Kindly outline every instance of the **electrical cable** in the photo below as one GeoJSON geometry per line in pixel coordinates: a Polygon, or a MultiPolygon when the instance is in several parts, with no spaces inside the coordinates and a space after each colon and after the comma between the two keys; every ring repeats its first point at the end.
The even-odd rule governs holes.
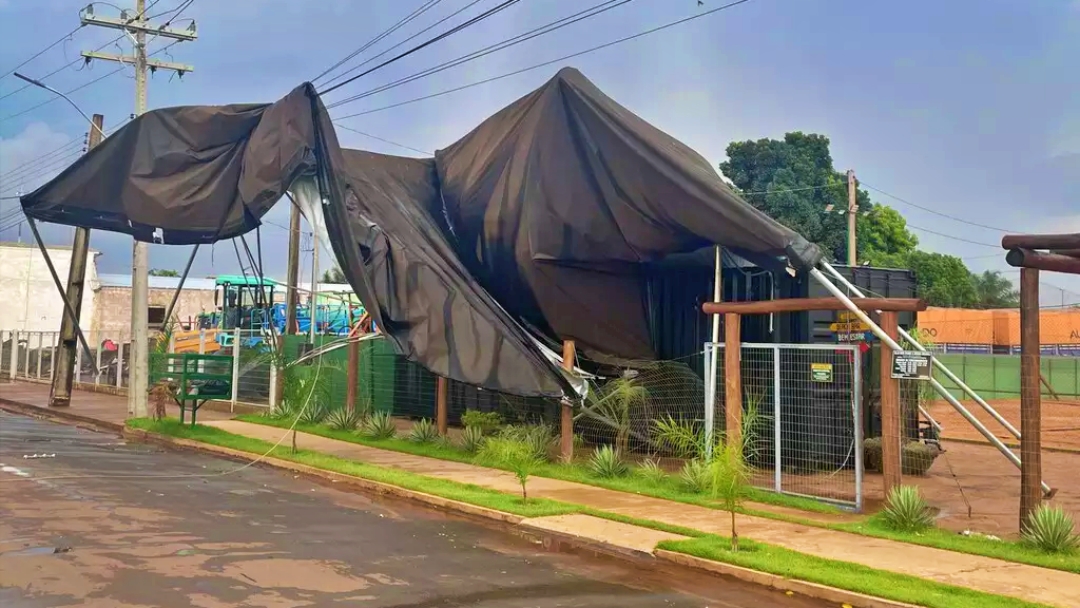
{"type": "MultiPolygon", "coordinates": [[[[35,79],[42,82],[46,79],[68,68],[80,63],[84,63],[87,59],[80,57],[58,68],[47,74],[35,79]]],[[[4,99],[34,86],[30,84],[25,84],[19,88],[0,96],[0,100],[4,99]]],[[[95,52],[114,44],[124,37],[124,34],[121,35],[109,41],[94,49],[95,52]]]]}
{"type": "Polygon", "coordinates": [[[326,107],[332,109],[417,80],[438,73],[544,35],[627,4],[633,0],[606,0],[588,8],[553,21],[520,34],[427,69],[356,95],[334,102],[326,107]]]}
{"type": "MultiPolygon", "coordinates": [[[[47,158],[54,156],[68,149],[85,145],[85,142],[77,139],[73,139],[51,151],[23,162],[19,165],[9,169],[4,173],[0,174],[0,184],[6,179],[10,179],[12,175],[21,172],[26,169],[38,166],[43,161],[47,158]]],[[[106,135],[111,134],[131,119],[124,119],[110,127],[106,127],[104,131],[106,135]]]]}
{"type": "Polygon", "coordinates": [[[392,141],[369,133],[364,132],[354,128],[334,122],[339,127],[358,134],[392,145],[429,156],[434,156],[434,153],[409,146],[392,141]]]}
{"type": "Polygon", "coordinates": [[[521,1],[522,0],[505,0],[492,8],[460,24],[373,67],[347,79],[319,93],[320,96],[328,94],[364,76],[393,63],[457,33],[491,17],[521,1]]]}
{"type": "Polygon", "coordinates": [[[916,226],[910,223],[906,223],[907,227],[931,234],[954,240],[971,244],[994,248],[1000,250],[1001,248],[1000,244],[993,244],[977,241],[975,241],[939,232],[929,229],[916,226]]]}
{"type": "Polygon", "coordinates": [[[29,63],[51,49],[65,41],[71,39],[83,26],[81,23],[80,25],[67,34],[47,46],[19,64],[13,67],[2,75],[0,75],[0,79],[4,78],[12,74],[21,67],[29,63]]]}
{"type": "MultiPolygon", "coordinates": [[[[439,3],[442,0],[427,0],[425,3],[411,13],[394,24],[389,28],[356,49],[309,81],[314,83],[328,74],[387,37],[425,12],[439,3]]],[[[356,66],[330,79],[327,84],[331,83],[358,68],[360,66],[356,66]]],[[[473,5],[480,0],[474,0],[473,5]]],[[[400,43],[391,49],[396,48],[400,43]]],[[[386,50],[381,54],[386,54],[386,50]]]]}
{"type": "Polygon", "coordinates": [[[929,213],[961,223],[981,228],[1005,233],[1012,232],[1012,230],[987,225],[967,220],[914,203],[875,187],[860,180],[859,184],[869,189],[884,195],[902,203],[929,213]]]}

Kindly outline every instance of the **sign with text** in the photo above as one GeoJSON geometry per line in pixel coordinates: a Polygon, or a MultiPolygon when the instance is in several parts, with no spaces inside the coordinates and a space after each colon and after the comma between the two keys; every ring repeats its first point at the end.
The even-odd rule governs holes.
{"type": "Polygon", "coordinates": [[[829,363],[811,363],[811,380],[815,382],[828,383],[833,381],[833,366],[829,363]]]}
{"type": "Polygon", "coordinates": [[[902,351],[893,353],[891,377],[896,379],[927,380],[931,379],[932,365],[932,354],[919,351],[902,351]]]}

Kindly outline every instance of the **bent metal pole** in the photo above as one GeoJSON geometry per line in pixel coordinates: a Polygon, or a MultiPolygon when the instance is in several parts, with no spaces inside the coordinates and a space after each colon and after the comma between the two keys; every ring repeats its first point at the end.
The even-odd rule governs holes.
{"type": "MultiPolygon", "coordinates": [[[[903,351],[902,347],[878,326],[865,312],[861,310],[835,285],[819,270],[815,268],[810,270],[810,275],[839,300],[883,342],[882,356],[885,356],[884,345],[896,351],[903,351]]],[[[1010,450],[959,402],[946,391],[942,391],[943,395],[950,404],[1011,462],[1019,469],[1021,465],[1020,458],[1010,450]]],[[[1045,482],[1041,482],[1042,490],[1049,495],[1051,489],[1045,482]]]]}
{"type": "MultiPolygon", "coordinates": [[[[969,396],[1016,438],[1020,439],[1021,435],[1019,431],[986,402],[972,389],[939,360],[932,357],[933,365],[939,370],[962,391],[969,396]]],[[[826,262],[821,262],[823,267],[842,284],[858,297],[862,297],[862,292],[852,284],[832,266],[826,262]]],[[[926,348],[916,340],[904,328],[899,328],[899,334],[917,350],[927,352],[926,348]]],[[[949,393],[935,378],[931,383],[937,392],[945,398],[949,400],[949,393]]]]}

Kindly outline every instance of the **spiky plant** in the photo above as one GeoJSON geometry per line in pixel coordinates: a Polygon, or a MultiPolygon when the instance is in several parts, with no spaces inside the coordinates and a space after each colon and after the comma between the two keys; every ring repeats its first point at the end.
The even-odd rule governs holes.
{"type": "Polygon", "coordinates": [[[332,429],[342,431],[352,431],[357,429],[363,419],[361,412],[357,409],[352,409],[341,407],[330,412],[325,421],[332,429]]]}
{"type": "Polygon", "coordinates": [[[394,438],[397,433],[397,429],[393,419],[389,412],[377,412],[364,421],[360,428],[360,434],[365,438],[373,440],[385,440],[394,438]]]}
{"type": "Polygon", "coordinates": [[[591,472],[598,477],[603,478],[611,478],[620,477],[626,474],[628,468],[621,455],[618,450],[609,445],[604,445],[596,448],[589,460],[588,467],[591,472]]]}
{"type": "Polygon", "coordinates": [[[934,523],[934,514],[916,486],[900,486],[892,489],[886,499],[885,506],[881,514],[882,521],[892,529],[904,532],[917,532],[932,527],[934,523]]]}
{"type": "Polygon", "coordinates": [[[459,441],[459,446],[466,454],[475,454],[479,452],[485,440],[485,437],[482,428],[477,426],[466,426],[461,434],[459,441]]]}
{"type": "Polygon", "coordinates": [[[685,462],[680,472],[679,477],[680,481],[687,490],[693,493],[704,493],[708,491],[710,480],[708,469],[708,465],[704,460],[695,458],[685,462]]]}
{"type": "Polygon", "coordinates": [[[498,467],[508,470],[514,474],[521,487],[523,503],[528,501],[527,488],[527,482],[529,478],[538,468],[544,464],[544,460],[538,458],[535,452],[535,447],[522,440],[502,435],[487,438],[483,443],[477,457],[478,462],[485,465],[498,467]]]}
{"type": "Polygon", "coordinates": [[[1060,507],[1053,507],[1047,504],[1042,504],[1028,516],[1028,520],[1022,531],[1022,538],[1028,543],[1047,553],[1071,553],[1080,548],[1080,537],[1074,533],[1074,522],[1071,516],[1060,507]]]}
{"type": "Polygon", "coordinates": [[[668,475],[666,471],[661,467],[659,461],[654,459],[649,458],[641,462],[634,472],[637,476],[651,483],[659,485],[667,479],[668,475]]]}
{"type": "Polygon", "coordinates": [[[557,444],[558,438],[552,426],[544,424],[531,425],[527,424],[520,425],[509,425],[502,428],[499,433],[500,437],[520,442],[529,448],[534,458],[542,462],[549,461],[553,447],[557,444]]]}
{"type": "Polygon", "coordinates": [[[328,409],[320,402],[313,399],[301,408],[298,420],[301,424],[314,425],[321,423],[328,417],[328,409]]]}
{"type": "Polygon", "coordinates": [[[429,444],[438,440],[440,436],[436,425],[429,419],[421,419],[414,424],[408,436],[409,441],[421,444],[429,444]]]}

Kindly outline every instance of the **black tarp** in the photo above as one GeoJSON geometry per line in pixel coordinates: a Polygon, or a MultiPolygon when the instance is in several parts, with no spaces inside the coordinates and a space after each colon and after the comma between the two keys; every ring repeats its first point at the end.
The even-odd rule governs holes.
{"type": "Polygon", "coordinates": [[[412,159],[339,148],[331,121],[312,86],[306,83],[275,104],[170,108],[149,112],[118,131],[45,186],[22,198],[23,210],[34,219],[126,233],[151,242],[157,229],[164,243],[209,242],[242,234],[258,225],[260,216],[302,175],[316,178],[332,247],[348,280],[397,351],[442,376],[511,394],[556,396],[570,386],[522,327],[533,327],[553,339],[573,339],[593,354],[622,358],[654,357],[642,264],[717,243],[751,260],[785,256],[798,267],[813,266],[821,256],[816,247],[739,199],[701,156],[612,101],[576,70],[563,68],[550,82],[504,109],[432,159],[412,159]]]}

